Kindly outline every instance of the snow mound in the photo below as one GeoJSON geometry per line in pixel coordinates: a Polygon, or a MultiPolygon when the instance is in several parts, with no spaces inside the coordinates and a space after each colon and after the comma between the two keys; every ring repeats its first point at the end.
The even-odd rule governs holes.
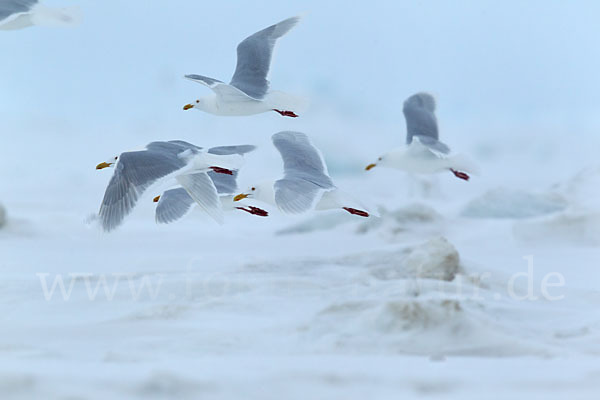
{"type": "Polygon", "coordinates": [[[435,279],[447,281],[453,280],[457,273],[461,272],[460,263],[460,259],[458,251],[444,237],[437,237],[413,248],[405,249],[397,253],[377,255],[371,258],[366,264],[369,268],[372,275],[380,279],[386,280],[393,279],[435,279]]]}
{"type": "Polygon", "coordinates": [[[7,220],[6,211],[2,204],[0,204],[0,228],[1,228],[5,225],[7,220]]]}
{"type": "Polygon", "coordinates": [[[597,202],[600,197],[600,167],[588,168],[583,170],[576,174],[566,182],[557,185],[553,188],[558,192],[562,194],[568,199],[571,206],[578,209],[589,209],[598,211],[600,207],[600,203],[597,202]]]}
{"type": "Polygon", "coordinates": [[[520,337],[518,332],[513,332],[502,326],[500,321],[491,316],[485,303],[441,293],[431,289],[417,296],[411,296],[410,293],[400,294],[391,299],[377,299],[373,297],[369,299],[332,305],[320,311],[311,322],[307,340],[315,341],[326,348],[337,348],[341,351],[396,353],[441,357],[448,355],[477,356],[501,356],[546,355],[551,354],[546,346],[541,346],[530,342],[520,337]]]}
{"type": "Polygon", "coordinates": [[[373,251],[365,253],[357,253],[340,257],[327,259],[319,258],[309,258],[283,261],[272,263],[266,262],[248,264],[243,268],[255,272],[270,272],[277,271],[281,273],[286,271],[303,276],[307,274],[317,272],[331,266],[336,266],[344,270],[344,274],[349,280],[362,281],[373,279],[388,281],[393,280],[430,279],[446,281],[452,281],[457,274],[462,272],[459,253],[452,244],[443,237],[437,237],[415,246],[405,246],[395,251],[373,251]]]}
{"type": "Polygon", "coordinates": [[[391,240],[402,239],[404,235],[410,232],[421,233],[432,235],[442,234],[442,226],[444,221],[444,217],[431,207],[425,204],[419,203],[413,203],[395,210],[388,210],[382,206],[380,209],[381,218],[375,218],[362,222],[357,229],[357,233],[367,233],[373,231],[378,231],[391,240]]]}
{"type": "Polygon", "coordinates": [[[134,389],[134,393],[143,398],[153,397],[166,398],[189,399],[196,399],[206,394],[215,390],[215,387],[209,383],[195,380],[189,380],[166,371],[155,372],[144,381],[138,384],[134,389]]]}
{"type": "Polygon", "coordinates": [[[320,213],[301,222],[282,229],[277,231],[276,234],[280,235],[293,234],[304,234],[313,232],[330,230],[340,225],[352,222],[356,218],[345,213],[337,212],[339,213],[320,213]]]}
{"type": "Polygon", "coordinates": [[[30,375],[18,374],[9,374],[0,377],[0,390],[3,394],[3,398],[11,398],[14,396],[23,395],[25,399],[25,394],[31,395],[34,390],[37,383],[35,377],[30,375]]]}
{"type": "Polygon", "coordinates": [[[490,303],[486,287],[471,279],[461,264],[459,252],[449,241],[442,237],[436,237],[418,245],[405,247],[396,251],[353,255],[320,264],[334,264],[348,268],[345,274],[348,280],[330,288],[335,293],[330,299],[330,304],[316,310],[312,317],[299,328],[305,335],[306,342],[320,349],[336,349],[341,352],[370,352],[386,354],[400,353],[439,357],[447,355],[482,356],[494,356],[547,355],[552,354],[551,346],[535,343],[519,329],[506,329],[515,321],[507,322],[497,317],[507,313],[507,308],[518,307],[518,304],[490,303]],[[475,293],[487,293],[487,299],[475,293]]]}
{"type": "Polygon", "coordinates": [[[328,213],[320,213],[276,232],[277,235],[296,234],[305,234],[314,232],[331,230],[345,224],[353,224],[356,228],[355,232],[361,234],[378,231],[392,238],[410,231],[419,231],[428,232],[432,234],[441,233],[436,227],[439,223],[443,222],[444,218],[430,206],[420,203],[413,203],[395,210],[389,210],[384,207],[378,207],[379,217],[359,218],[342,212],[328,213]]]}
{"type": "Polygon", "coordinates": [[[568,200],[568,208],[557,214],[539,218],[533,220],[516,223],[513,229],[514,234],[517,239],[527,242],[535,242],[555,244],[565,244],[589,246],[595,246],[600,245],[600,204],[597,200],[600,196],[600,168],[589,168],[580,172],[566,182],[554,186],[553,190],[568,200]]]}
{"type": "Polygon", "coordinates": [[[558,212],[564,210],[567,206],[567,201],[563,196],[553,193],[537,193],[520,190],[515,190],[504,188],[497,188],[487,192],[480,197],[473,200],[467,204],[461,213],[464,217],[479,218],[505,218],[520,219],[540,216],[558,212]]]}
{"type": "Polygon", "coordinates": [[[571,210],[560,214],[525,222],[516,223],[513,228],[514,235],[519,240],[527,242],[541,242],[555,244],[565,244],[589,246],[596,246],[600,245],[600,212],[593,213],[580,211],[573,211],[571,210]]]}
{"type": "Polygon", "coordinates": [[[460,270],[459,263],[460,261],[458,251],[445,238],[440,237],[431,240],[421,245],[414,248],[408,255],[404,261],[405,268],[419,278],[424,278],[437,279],[451,281],[460,270]]]}

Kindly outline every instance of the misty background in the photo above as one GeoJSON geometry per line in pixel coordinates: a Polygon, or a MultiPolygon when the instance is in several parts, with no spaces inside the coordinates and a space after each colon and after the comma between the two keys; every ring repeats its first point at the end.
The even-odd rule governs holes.
{"type": "Polygon", "coordinates": [[[280,161],[270,145],[270,135],[282,129],[304,130],[324,152],[333,174],[359,174],[366,163],[387,149],[404,143],[405,124],[401,109],[404,99],[418,91],[428,91],[437,96],[441,138],[456,150],[470,154],[481,164],[484,175],[501,175],[505,163],[523,163],[524,174],[504,178],[526,185],[532,181],[526,162],[532,158],[548,167],[546,172],[534,175],[548,184],[566,178],[597,161],[600,96],[600,56],[598,48],[600,3],[592,1],[538,1],[516,2],[480,1],[387,1],[351,4],[344,1],[306,1],[294,6],[282,1],[241,2],[159,1],[86,1],[46,0],[45,5],[56,7],[79,4],[85,17],[82,24],[72,29],[30,29],[2,32],[0,42],[4,56],[0,65],[0,117],[2,124],[0,199],[10,202],[41,192],[73,190],[73,184],[93,187],[97,198],[105,187],[92,167],[109,157],[155,140],[182,139],[204,146],[244,143],[260,144],[264,163],[280,161]],[[272,88],[309,97],[312,107],[298,119],[282,118],[273,113],[243,118],[225,118],[182,109],[183,105],[211,92],[206,88],[182,78],[184,74],[198,73],[228,82],[236,65],[236,45],[247,36],[285,18],[299,14],[305,16],[299,25],[277,43],[270,78],[272,88]],[[504,144],[501,137],[512,138],[504,144]]]}

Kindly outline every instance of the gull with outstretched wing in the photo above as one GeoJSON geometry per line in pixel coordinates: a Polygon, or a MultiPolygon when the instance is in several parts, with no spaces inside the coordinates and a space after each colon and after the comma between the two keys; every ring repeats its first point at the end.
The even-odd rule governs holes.
{"type": "Polygon", "coordinates": [[[199,98],[184,106],[184,110],[194,109],[221,116],[240,116],[258,114],[273,110],[283,116],[295,117],[306,107],[304,99],[278,91],[272,91],[267,77],[269,72],[273,51],[276,41],[294,27],[299,22],[299,17],[292,17],[257,32],[243,40],[237,47],[237,65],[233,76],[229,84],[213,78],[194,74],[185,76],[186,78],[210,88],[214,93],[208,96],[199,98]]]}

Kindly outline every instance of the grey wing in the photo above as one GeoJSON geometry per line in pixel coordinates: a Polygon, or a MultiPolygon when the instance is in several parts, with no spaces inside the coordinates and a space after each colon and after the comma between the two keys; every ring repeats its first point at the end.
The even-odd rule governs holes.
{"type": "Polygon", "coordinates": [[[179,220],[189,212],[195,203],[194,199],[192,198],[184,188],[174,188],[166,191],[161,195],[155,211],[155,219],[157,223],[167,224],[179,220]]]}
{"type": "Polygon", "coordinates": [[[193,199],[205,212],[219,223],[223,223],[222,206],[216,188],[213,182],[206,172],[197,173],[181,175],[176,177],[177,180],[193,199]]]}
{"type": "Polygon", "coordinates": [[[169,141],[158,141],[149,143],[146,147],[147,150],[153,152],[161,153],[172,156],[182,153],[184,151],[189,150],[194,153],[198,153],[202,148],[185,141],[181,140],[173,140],[169,141]]]}
{"type": "Polygon", "coordinates": [[[217,173],[213,171],[209,171],[208,175],[214,184],[218,194],[221,195],[234,194],[238,191],[237,181],[238,171],[232,171],[232,175],[220,173],[217,173]]]}
{"type": "Polygon", "coordinates": [[[272,140],[274,145],[280,153],[284,164],[284,177],[288,179],[302,179],[310,182],[322,188],[327,189],[334,187],[332,180],[328,175],[326,166],[318,149],[313,146],[308,138],[305,134],[299,132],[283,131],[273,135],[272,140]]]}
{"type": "Polygon", "coordinates": [[[14,14],[24,13],[30,11],[32,7],[38,3],[38,0],[0,0],[0,21],[4,20],[14,14]]]}
{"type": "Polygon", "coordinates": [[[243,155],[256,149],[256,146],[250,145],[237,145],[233,146],[222,146],[210,148],[207,153],[218,155],[227,155],[236,154],[243,155]]]}
{"type": "Polygon", "coordinates": [[[434,152],[446,155],[450,153],[450,149],[445,143],[430,137],[417,135],[412,138],[420,140],[419,141],[425,146],[434,152]]]}
{"type": "Polygon", "coordinates": [[[291,178],[289,179],[284,178],[275,182],[274,186],[275,192],[275,202],[280,210],[286,213],[296,214],[306,212],[312,210],[319,199],[325,190],[321,187],[309,181],[291,178]]]}
{"type": "Polygon", "coordinates": [[[408,98],[404,103],[403,112],[406,120],[407,132],[406,143],[410,144],[414,136],[424,136],[439,140],[437,120],[435,114],[435,99],[429,93],[418,93],[408,98]]]}
{"type": "Polygon", "coordinates": [[[300,17],[292,17],[262,30],[250,36],[241,42],[237,48],[237,65],[230,84],[241,90],[249,96],[255,99],[263,99],[269,88],[269,83],[267,79],[271,61],[273,49],[277,39],[285,34],[298,23],[300,17]]]}
{"type": "MultiPolygon", "coordinates": [[[[202,147],[197,146],[188,142],[181,140],[171,140],[166,142],[168,145],[166,146],[178,146],[184,149],[198,150],[202,150],[202,147]]],[[[152,142],[155,143],[162,143],[160,142],[152,142]]],[[[153,145],[151,143],[149,146],[153,145]]]]}
{"type": "Polygon", "coordinates": [[[123,152],[119,157],[114,173],[106,189],[99,213],[102,227],[105,231],[111,231],[121,224],[125,216],[130,213],[139,198],[147,188],[160,179],[184,167],[185,162],[175,155],[153,151],[123,152]]]}
{"type": "Polygon", "coordinates": [[[221,81],[216,79],[204,76],[195,74],[191,74],[183,76],[188,79],[204,85],[212,89],[220,84],[224,84],[225,83],[221,81]]]}

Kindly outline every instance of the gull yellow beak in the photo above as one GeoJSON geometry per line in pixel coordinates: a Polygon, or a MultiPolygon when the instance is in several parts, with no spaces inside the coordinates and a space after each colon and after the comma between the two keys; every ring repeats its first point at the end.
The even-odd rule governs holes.
{"type": "Polygon", "coordinates": [[[154,203],[158,202],[161,196],[159,195],[153,198],[153,202],[156,202],[154,203]]]}
{"type": "Polygon", "coordinates": [[[248,196],[249,195],[241,193],[243,194],[239,194],[235,196],[233,200],[236,202],[244,199],[248,197],[248,196]]]}
{"type": "Polygon", "coordinates": [[[192,104],[186,104],[183,108],[183,110],[188,110],[194,107],[192,104]]]}
{"type": "Polygon", "coordinates": [[[367,171],[368,171],[375,167],[377,165],[374,163],[372,163],[368,165],[365,167],[366,172],[367,171]]]}
{"type": "Polygon", "coordinates": [[[96,166],[97,171],[98,170],[103,169],[111,166],[112,165],[106,162],[103,162],[101,163],[96,166]]]}

